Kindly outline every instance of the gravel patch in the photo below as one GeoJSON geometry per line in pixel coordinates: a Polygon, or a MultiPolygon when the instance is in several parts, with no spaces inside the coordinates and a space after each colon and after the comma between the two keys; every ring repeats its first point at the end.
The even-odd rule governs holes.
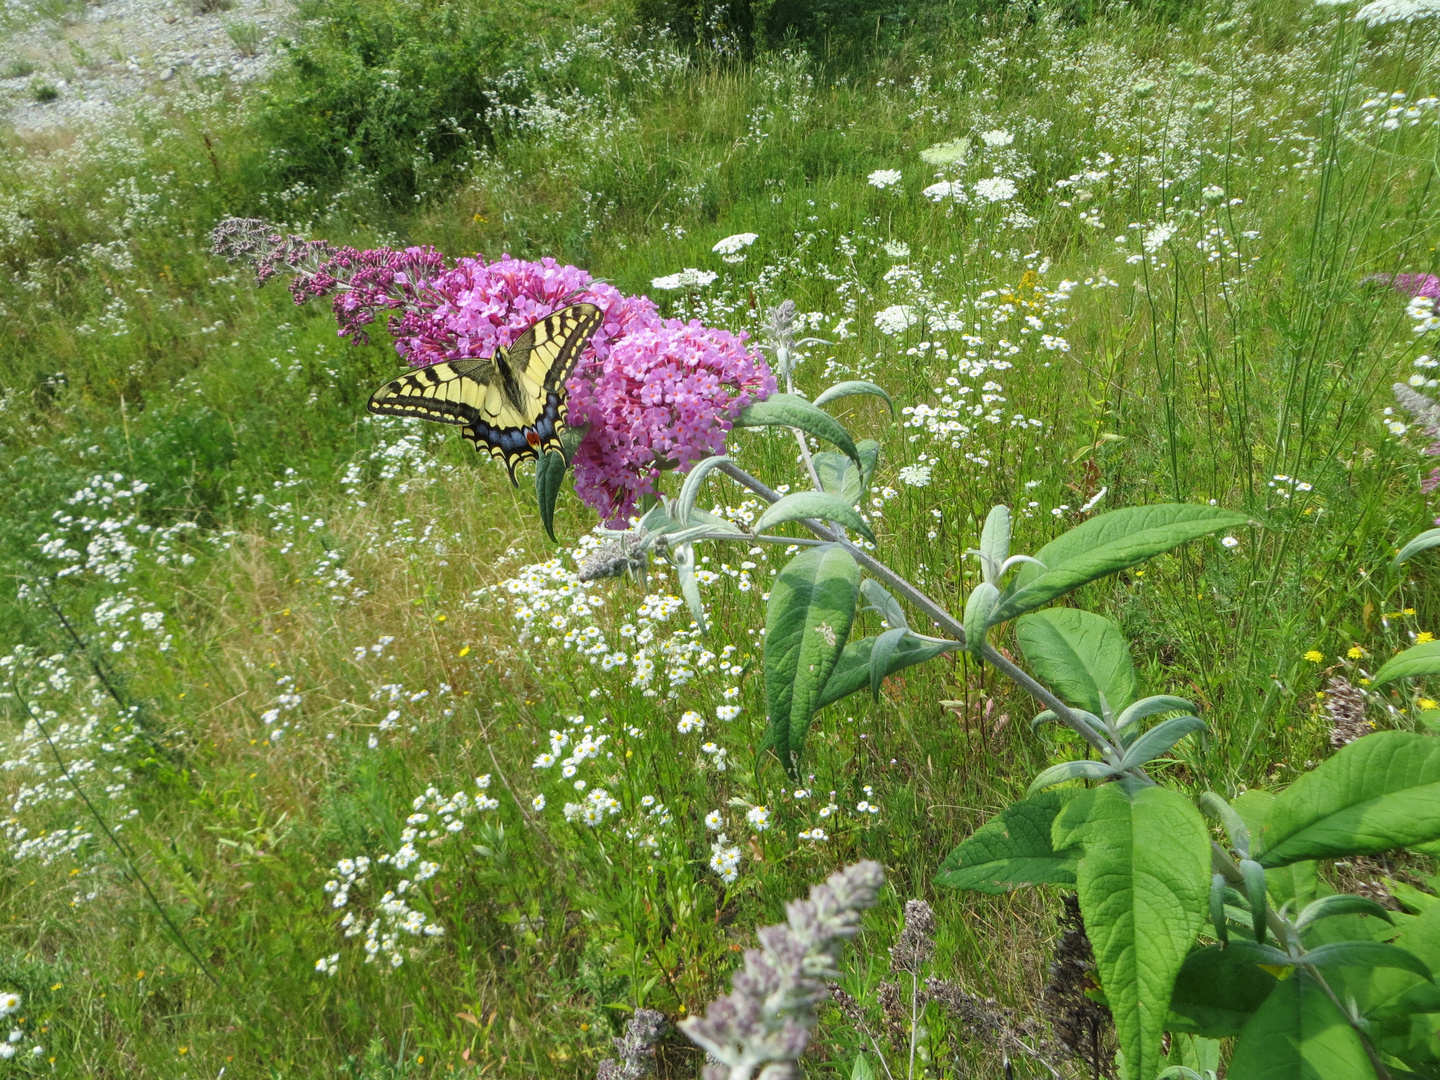
{"type": "Polygon", "coordinates": [[[34,20],[28,27],[0,35],[0,120],[22,134],[102,125],[119,110],[141,98],[162,98],[173,90],[193,87],[197,79],[218,78],[241,84],[262,78],[276,61],[276,40],[293,32],[294,12],[288,0],[104,0],[99,4],[42,14],[2,0],[13,23],[34,20]],[[225,10],[201,11],[202,6],[223,6],[225,10]]]}

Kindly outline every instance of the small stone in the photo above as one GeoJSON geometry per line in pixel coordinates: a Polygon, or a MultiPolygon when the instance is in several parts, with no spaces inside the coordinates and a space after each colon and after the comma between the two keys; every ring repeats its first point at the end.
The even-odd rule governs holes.
{"type": "Polygon", "coordinates": [[[174,76],[175,72],[173,67],[167,67],[160,73],[159,77],[160,81],[165,82],[170,81],[174,76]]]}
{"type": "Polygon", "coordinates": [[[173,13],[168,13],[163,16],[163,21],[167,24],[173,24],[178,20],[178,16],[173,13]]]}

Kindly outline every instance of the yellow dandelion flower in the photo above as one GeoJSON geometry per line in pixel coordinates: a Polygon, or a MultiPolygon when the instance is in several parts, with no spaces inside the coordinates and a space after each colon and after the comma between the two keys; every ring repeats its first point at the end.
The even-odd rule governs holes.
{"type": "Polygon", "coordinates": [[[1324,659],[1323,655],[1319,650],[1311,649],[1304,653],[1304,659],[1313,663],[1321,663],[1324,659]]]}
{"type": "Polygon", "coordinates": [[[1432,699],[1423,697],[1418,699],[1416,704],[1423,710],[1433,710],[1440,708],[1440,704],[1432,699]]]}
{"type": "Polygon", "coordinates": [[[1418,633],[1416,639],[1416,644],[1423,644],[1433,642],[1435,639],[1433,633],[1426,631],[1418,633]]]}
{"type": "Polygon", "coordinates": [[[1359,645],[1352,645],[1347,652],[1346,656],[1352,659],[1358,659],[1362,658],[1366,655],[1364,650],[1359,645]]]}
{"type": "Polygon", "coordinates": [[[1415,614],[1415,610],[1412,606],[1403,610],[1403,614],[1407,616],[1412,616],[1415,614]]]}

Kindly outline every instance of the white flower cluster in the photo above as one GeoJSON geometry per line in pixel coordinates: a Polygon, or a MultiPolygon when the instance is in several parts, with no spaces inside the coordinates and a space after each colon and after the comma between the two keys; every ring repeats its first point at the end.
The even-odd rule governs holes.
{"type": "Polygon", "coordinates": [[[709,864],[712,870],[728,885],[738,879],[741,860],[740,848],[730,843],[726,834],[722,831],[711,846],[712,852],[709,864]]]}
{"type": "Polygon", "coordinates": [[[581,803],[567,802],[563,808],[563,814],[566,821],[577,822],[593,828],[598,828],[609,817],[618,815],[623,810],[619,800],[610,795],[605,788],[596,788],[587,793],[581,803]]]}
{"type": "MultiPolygon", "coordinates": [[[[37,651],[22,645],[0,658],[0,700],[19,698],[20,713],[28,717],[24,726],[0,739],[0,773],[10,774],[10,813],[0,821],[7,856],[13,865],[33,858],[46,866],[62,859],[74,859],[77,877],[90,881],[103,864],[107,850],[97,844],[91,815],[80,796],[81,791],[117,833],[140,812],[130,802],[131,761],[142,735],[136,707],[121,707],[92,679],[78,679],[66,667],[64,654],[40,657],[37,651]],[[57,764],[56,755],[65,762],[65,771],[57,764]]],[[[94,889],[73,894],[75,904],[95,899],[99,892],[94,889]]]]}
{"type": "MultiPolygon", "coordinates": [[[[335,865],[323,891],[332,896],[331,905],[337,909],[349,907],[353,890],[366,888],[373,873],[383,866],[403,875],[377,901],[368,921],[354,910],[347,910],[338,925],[346,939],[364,936],[365,963],[371,963],[383,955],[392,969],[404,964],[403,937],[432,938],[445,935],[444,927],[431,921],[432,917],[405,898],[425,895],[416,888],[445,869],[440,862],[423,857],[465,830],[465,819],[473,813],[498,809],[499,801],[488,794],[492,777],[488,774],[476,778],[474,795],[462,790],[446,797],[434,785],[412,800],[412,810],[400,835],[400,846],[396,851],[383,853],[373,860],[365,856],[341,859],[335,865]]],[[[340,958],[338,953],[316,961],[315,970],[323,975],[335,975],[340,958]]]]}
{"type": "MultiPolygon", "coordinates": [[[[27,1034],[21,1026],[23,1019],[11,1020],[14,1025],[0,1044],[0,1060],[12,1060],[20,1053],[21,1045],[27,1034]]],[[[0,992],[0,1019],[12,1017],[19,1012],[22,1002],[22,996],[14,991],[0,992]]],[[[30,1045],[29,1054],[31,1058],[38,1059],[44,1056],[44,1046],[37,1043],[30,1045]]]]}

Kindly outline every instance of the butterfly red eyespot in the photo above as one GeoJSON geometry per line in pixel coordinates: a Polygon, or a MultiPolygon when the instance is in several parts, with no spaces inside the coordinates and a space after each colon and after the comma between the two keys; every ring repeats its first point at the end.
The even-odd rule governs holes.
{"type": "Polygon", "coordinates": [[[527,443],[534,449],[538,450],[541,445],[541,441],[537,433],[529,430],[526,434],[527,443]]]}

